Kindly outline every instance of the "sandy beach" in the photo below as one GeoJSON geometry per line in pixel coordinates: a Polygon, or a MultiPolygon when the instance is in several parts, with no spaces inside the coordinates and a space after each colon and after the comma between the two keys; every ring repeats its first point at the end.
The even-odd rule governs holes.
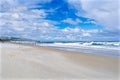
{"type": "Polygon", "coordinates": [[[33,46],[27,45],[23,45],[7,43],[0,43],[1,55],[1,71],[0,75],[3,80],[18,80],[16,79],[24,80],[22,79],[34,80],[38,79],[39,80],[48,80],[46,79],[55,80],[119,80],[119,57],[105,56],[93,54],[88,54],[73,52],[58,50],[50,48],[44,47],[33,46]]]}

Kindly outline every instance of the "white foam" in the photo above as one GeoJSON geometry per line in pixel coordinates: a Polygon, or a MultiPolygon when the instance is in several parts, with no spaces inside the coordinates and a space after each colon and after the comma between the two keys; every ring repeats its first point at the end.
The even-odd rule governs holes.
{"type": "Polygon", "coordinates": [[[75,48],[82,48],[80,47],[87,48],[94,48],[107,49],[119,50],[120,48],[120,42],[77,42],[73,43],[43,43],[38,45],[45,46],[49,46],[58,47],[62,47],[75,48]]]}

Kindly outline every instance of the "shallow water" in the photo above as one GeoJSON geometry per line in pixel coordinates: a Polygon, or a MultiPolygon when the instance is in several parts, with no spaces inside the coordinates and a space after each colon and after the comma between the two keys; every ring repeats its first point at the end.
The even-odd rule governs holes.
{"type": "Polygon", "coordinates": [[[62,50],[72,51],[77,52],[89,53],[94,54],[106,55],[113,56],[117,57],[120,56],[120,49],[119,51],[120,47],[120,43],[118,42],[83,42],[79,43],[81,42],[77,43],[79,42],[75,43],[76,42],[72,43],[37,43],[38,46],[46,46],[62,50]]]}

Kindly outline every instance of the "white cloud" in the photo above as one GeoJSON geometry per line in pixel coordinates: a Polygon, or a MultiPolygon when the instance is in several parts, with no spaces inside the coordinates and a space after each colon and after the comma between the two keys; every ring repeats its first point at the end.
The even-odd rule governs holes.
{"type": "Polygon", "coordinates": [[[17,19],[20,18],[20,15],[16,13],[14,13],[13,12],[12,17],[17,19]]]}
{"type": "Polygon", "coordinates": [[[64,28],[62,31],[65,33],[77,33],[81,31],[80,28],[75,27],[77,28],[73,28],[67,27],[68,28],[64,28]]]}
{"type": "MultiPolygon", "coordinates": [[[[7,9],[6,10],[6,5],[7,4],[0,4],[4,6],[5,6],[5,7],[2,7],[2,11],[3,10],[0,14],[0,23],[1,35],[5,35],[18,36],[30,38],[42,39],[41,38],[46,39],[51,38],[49,37],[54,38],[50,35],[56,33],[53,31],[56,31],[53,24],[57,23],[56,22],[48,20],[43,19],[45,18],[47,14],[45,10],[43,9],[38,10],[34,9],[35,10],[30,10],[29,11],[28,6],[24,5],[22,6],[20,5],[7,7],[9,8],[7,9]],[[44,38],[43,37],[44,35],[44,38]]],[[[9,5],[10,5],[13,4],[8,2],[9,5]]]]}
{"type": "Polygon", "coordinates": [[[74,20],[70,18],[68,18],[62,21],[70,24],[76,25],[80,23],[81,23],[83,22],[79,19],[74,20]]]}
{"type": "Polygon", "coordinates": [[[97,25],[100,24],[95,21],[90,19],[86,19],[88,20],[83,23],[86,24],[93,24],[97,25]]]}
{"type": "Polygon", "coordinates": [[[67,1],[79,11],[76,13],[78,16],[83,16],[94,19],[95,20],[102,25],[106,27],[104,28],[111,30],[115,30],[120,29],[119,26],[119,21],[118,23],[119,19],[118,21],[119,16],[118,12],[119,8],[118,4],[119,4],[118,0],[99,0],[101,1],[95,0],[69,0],[67,1]],[[80,10],[82,9],[84,11],[84,15],[80,10]]]}
{"type": "Polygon", "coordinates": [[[96,29],[90,30],[86,30],[78,28],[80,27],[71,28],[67,27],[67,28],[62,29],[62,33],[65,35],[68,34],[69,35],[73,35],[70,37],[74,37],[75,39],[79,39],[81,37],[90,37],[94,34],[96,34],[100,32],[100,31],[96,29]]]}
{"type": "MultiPolygon", "coordinates": [[[[73,28],[68,27],[63,29],[59,29],[54,25],[58,23],[60,23],[51,20],[47,20],[45,19],[48,13],[46,12],[52,12],[55,10],[47,10],[47,11],[43,9],[37,10],[35,9],[31,10],[27,9],[29,8],[28,4],[36,4],[37,2],[37,1],[43,4],[42,2],[44,1],[44,3],[51,1],[52,0],[38,0],[32,1],[30,0],[26,3],[27,0],[23,0],[25,1],[24,4],[19,4],[23,1],[21,0],[1,0],[0,5],[0,25],[1,32],[0,34],[12,35],[12,36],[16,35],[29,38],[49,40],[82,40],[91,39],[88,37],[95,36],[93,37],[98,37],[98,34],[97,36],[94,34],[97,34],[101,32],[97,30],[87,30],[81,29],[76,25],[82,22],[80,19],[76,19],[74,20],[70,18],[68,18],[62,21],[64,22],[75,25],[77,27],[73,28]],[[85,38],[86,37],[88,38],[85,38]]],[[[92,3],[88,5],[90,6],[86,7],[86,3],[82,2],[80,1],[82,0],[70,0],[73,2],[70,4],[78,4],[74,6],[76,7],[74,8],[78,9],[79,12],[77,14],[80,15],[81,15],[80,11],[79,10],[79,7],[86,11],[87,14],[85,15],[96,20],[102,24],[106,23],[107,27],[109,28],[108,24],[114,24],[110,21],[112,23],[108,23],[108,21],[106,21],[108,16],[105,16],[110,13],[108,13],[103,10],[102,13],[98,8],[91,7],[91,4],[94,4],[92,3]],[[83,4],[82,5],[82,6],[79,5],[83,4]],[[91,11],[89,10],[90,8],[91,10],[91,11]],[[97,11],[96,11],[97,9],[99,10],[97,11]],[[101,13],[101,15],[97,15],[100,14],[101,13]],[[105,13],[107,14],[102,14],[105,13]]],[[[91,23],[96,24],[96,22],[95,21],[87,20],[89,21],[85,23],[91,23]]],[[[111,13],[111,9],[107,11],[110,11],[111,13]]],[[[115,14],[113,11],[113,15],[115,14]]],[[[108,18],[111,19],[111,18],[112,17],[108,18]]],[[[104,6],[103,7],[104,9],[104,6]]],[[[116,17],[115,18],[116,20],[116,17]]]]}
{"type": "MultiPolygon", "coordinates": [[[[19,3],[19,0],[1,0],[0,3],[1,8],[0,11],[0,24],[1,22],[0,26],[1,30],[5,30],[0,32],[6,33],[7,32],[9,31],[7,29],[11,30],[11,32],[15,34],[17,33],[21,33],[21,35],[24,35],[25,32],[24,31],[27,29],[31,30],[30,31],[34,28],[33,23],[38,22],[41,20],[42,21],[43,21],[46,16],[46,14],[45,10],[42,9],[38,10],[29,10],[27,5],[23,5],[19,3]],[[38,20],[39,18],[40,20],[38,20]]],[[[26,32],[27,34],[28,32],[28,31],[26,32]]]]}

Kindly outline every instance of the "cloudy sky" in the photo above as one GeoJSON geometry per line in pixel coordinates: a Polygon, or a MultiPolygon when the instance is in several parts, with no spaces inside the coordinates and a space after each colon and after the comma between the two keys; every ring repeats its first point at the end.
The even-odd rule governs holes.
{"type": "Polygon", "coordinates": [[[119,39],[119,35],[120,29],[118,20],[119,14],[118,16],[119,9],[118,4],[118,0],[0,0],[0,36],[8,36],[26,38],[47,41],[108,41],[110,40],[115,41],[119,39]]]}

